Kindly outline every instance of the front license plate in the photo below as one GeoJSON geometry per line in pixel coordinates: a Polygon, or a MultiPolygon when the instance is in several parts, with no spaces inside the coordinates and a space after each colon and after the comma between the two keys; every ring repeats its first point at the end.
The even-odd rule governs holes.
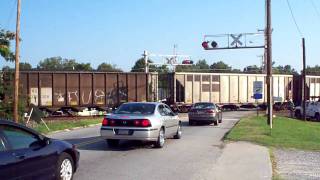
{"type": "Polygon", "coordinates": [[[117,132],[117,135],[129,135],[129,130],[123,130],[119,129],[117,132]]]}

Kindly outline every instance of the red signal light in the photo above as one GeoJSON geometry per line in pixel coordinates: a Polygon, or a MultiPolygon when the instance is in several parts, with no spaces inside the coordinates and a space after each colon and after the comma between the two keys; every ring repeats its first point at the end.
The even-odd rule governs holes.
{"type": "Polygon", "coordinates": [[[209,43],[208,41],[204,41],[203,43],[202,41],[202,46],[205,50],[209,48],[208,42],[209,43]]]}

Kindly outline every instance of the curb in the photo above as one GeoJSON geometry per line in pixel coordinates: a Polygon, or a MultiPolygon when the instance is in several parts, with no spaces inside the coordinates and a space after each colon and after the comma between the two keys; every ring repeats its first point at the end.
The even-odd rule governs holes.
{"type": "Polygon", "coordinates": [[[96,124],[92,124],[84,126],[75,127],[61,130],[54,131],[46,133],[46,135],[51,135],[57,133],[64,132],[68,132],[74,130],[86,128],[91,127],[97,126],[101,124],[102,123],[98,123],[96,124]]]}

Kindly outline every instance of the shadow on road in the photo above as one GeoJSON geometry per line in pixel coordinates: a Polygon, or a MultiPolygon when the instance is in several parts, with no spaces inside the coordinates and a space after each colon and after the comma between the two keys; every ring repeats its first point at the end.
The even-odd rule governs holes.
{"type": "Polygon", "coordinates": [[[151,142],[136,141],[134,140],[129,141],[125,140],[121,140],[119,145],[116,147],[112,147],[108,146],[108,145],[105,139],[104,139],[99,136],[94,136],[96,137],[80,138],[70,139],[66,139],[64,140],[68,142],[76,145],[77,149],[82,150],[102,151],[127,151],[139,149],[143,148],[145,149],[149,149],[154,148],[153,143],[151,142]]]}

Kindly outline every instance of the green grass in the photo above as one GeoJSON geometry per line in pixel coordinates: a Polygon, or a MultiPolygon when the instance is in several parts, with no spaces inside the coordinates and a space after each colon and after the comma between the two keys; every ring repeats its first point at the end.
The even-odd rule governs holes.
{"type": "Polygon", "coordinates": [[[284,117],[280,117],[274,118],[273,124],[273,128],[271,131],[266,122],[266,117],[259,117],[252,117],[242,118],[238,124],[234,127],[226,137],[226,140],[239,141],[247,141],[270,147],[283,148],[292,148],[305,150],[309,150],[320,151],[320,122],[306,122],[284,117]]]}
{"type": "Polygon", "coordinates": [[[89,125],[101,123],[102,119],[102,117],[98,118],[92,119],[87,119],[71,121],[52,121],[46,122],[50,130],[49,132],[42,122],[39,124],[35,125],[35,127],[33,127],[33,129],[41,133],[46,134],[55,131],[67,129],[78,127],[85,127],[89,125]]]}

